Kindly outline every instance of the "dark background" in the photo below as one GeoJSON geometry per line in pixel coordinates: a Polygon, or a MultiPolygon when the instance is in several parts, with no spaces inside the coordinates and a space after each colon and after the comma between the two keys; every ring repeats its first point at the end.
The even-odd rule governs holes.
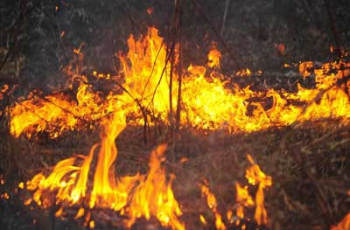
{"type": "MultiPolygon", "coordinates": [[[[7,68],[1,68],[1,74],[13,76],[33,87],[45,88],[49,85],[54,85],[60,82],[61,71],[73,58],[73,49],[83,45],[85,71],[96,71],[115,73],[115,68],[118,64],[115,55],[118,50],[127,51],[126,40],[130,33],[136,34],[145,33],[149,24],[157,27],[165,40],[169,37],[167,32],[171,25],[174,12],[174,1],[149,0],[111,1],[79,0],[72,1],[54,0],[45,1],[37,0],[2,0],[0,4],[0,47],[8,51],[7,57],[0,54],[2,64],[21,61],[17,73],[7,68]],[[150,15],[146,12],[150,6],[154,12],[150,15]]],[[[236,69],[232,59],[223,47],[221,40],[240,63],[240,67],[247,67],[253,70],[266,70],[271,71],[281,69],[284,63],[293,63],[301,61],[329,61],[335,54],[329,53],[329,47],[339,45],[345,50],[349,49],[350,33],[350,1],[344,0],[332,1],[324,0],[245,0],[229,1],[224,27],[223,22],[227,0],[184,0],[183,4],[182,25],[183,47],[183,59],[186,66],[189,62],[201,64],[206,63],[206,55],[212,42],[218,42],[218,47],[223,53],[223,71],[229,74],[236,69]],[[286,48],[283,56],[275,47],[282,42],[286,48]],[[220,39],[216,34],[220,34],[220,39]]]]}

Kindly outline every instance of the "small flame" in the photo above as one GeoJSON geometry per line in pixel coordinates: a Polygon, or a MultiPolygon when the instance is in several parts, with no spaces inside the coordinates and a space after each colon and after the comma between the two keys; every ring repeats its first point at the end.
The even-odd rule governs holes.
{"type": "Polygon", "coordinates": [[[202,215],[200,215],[200,220],[202,224],[207,225],[207,222],[204,216],[202,215]]]}
{"type": "Polygon", "coordinates": [[[236,73],[236,76],[245,77],[251,76],[252,75],[251,71],[247,68],[242,70],[241,70],[236,73]]]}
{"type": "Polygon", "coordinates": [[[286,51],[286,45],[284,43],[280,43],[278,44],[274,44],[274,47],[278,50],[279,54],[284,55],[285,55],[286,51]]]}
{"type": "Polygon", "coordinates": [[[256,185],[258,184],[258,190],[256,194],[255,201],[256,208],[254,217],[257,223],[260,225],[265,224],[263,225],[268,225],[269,222],[267,212],[264,205],[264,188],[272,186],[272,179],[271,177],[266,175],[261,171],[259,166],[255,163],[252,157],[251,157],[248,153],[247,158],[251,165],[246,171],[246,177],[249,183],[249,184],[256,185]]]}
{"type": "Polygon", "coordinates": [[[222,57],[221,52],[215,48],[209,51],[208,57],[208,61],[207,65],[212,68],[215,68],[220,69],[220,61],[222,57]]]}
{"type": "MultiPolygon", "coordinates": [[[[215,216],[215,225],[217,230],[223,230],[227,228],[223,222],[221,214],[218,212],[217,208],[217,204],[215,196],[211,192],[209,188],[206,184],[202,184],[204,185],[201,185],[201,190],[202,194],[206,197],[208,207],[211,209],[215,216]]],[[[205,220],[204,217],[203,219],[205,220]]]]}
{"type": "Polygon", "coordinates": [[[254,206],[254,202],[252,198],[249,194],[248,190],[248,186],[243,187],[238,183],[235,184],[236,188],[236,193],[237,193],[236,197],[236,201],[238,204],[239,205],[236,211],[236,215],[241,219],[245,218],[244,217],[244,207],[254,206]]]}
{"type": "Polygon", "coordinates": [[[95,223],[92,219],[89,223],[89,225],[90,229],[96,228],[95,227],[95,223]]]}
{"type": "Polygon", "coordinates": [[[150,8],[146,8],[148,9],[146,10],[149,15],[153,14],[153,8],[152,7],[148,7],[150,8]]]}
{"type": "Polygon", "coordinates": [[[343,230],[350,229],[350,212],[335,226],[331,227],[331,229],[329,230],[343,230]]]}

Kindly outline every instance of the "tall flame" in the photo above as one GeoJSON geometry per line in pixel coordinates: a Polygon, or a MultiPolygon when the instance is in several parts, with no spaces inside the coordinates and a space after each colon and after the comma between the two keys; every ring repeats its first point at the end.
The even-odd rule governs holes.
{"type": "Polygon", "coordinates": [[[265,208],[264,201],[264,189],[272,185],[272,179],[271,177],[264,174],[261,170],[259,166],[254,162],[253,158],[249,155],[247,155],[248,160],[251,164],[251,165],[246,171],[246,177],[248,181],[249,184],[256,185],[258,184],[258,190],[256,194],[255,201],[256,208],[255,211],[254,217],[256,221],[259,225],[265,224],[266,226],[269,223],[268,218],[267,212],[265,208]]]}
{"type": "MultiPolygon", "coordinates": [[[[54,203],[45,194],[47,190],[55,193],[55,202],[71,205],[78,204],[84,200],[87,200],[91,208],[98,207],[109,208],[126,214],[129,218],[126,223],[130,228],[137,218],[144,217],[148,219],[152,216],[156,217],[162,225],[174,229],[185,229],[184,225],[180,222],[178,218],[182,213],[173,193],[171,186],[174,176],[167,180],[165,171],[161,164],[164,159],[163,154],[167,145],[161,145],[152,152],[149,167],[149,172],[146,176],[137,174],[133,176],[117,177],[112,166],[117,157],[117,149],[115,145],[115,140],[125,126],[125,117],[123,112],[113,114],[112,118],[104,122],[104,129],[101,144],[93,146],[88,156],[79,156],[60,161],[55,167],[50,175],[46,177],[41,173],[34,176],[32,180],[27,182],[27,189],[35,191],[33,197],[35,202],[39,205],[45,207],[51,206],[54,203]],[[88,175],[92,168],[92,162],[95,151],[98,147],[100,148],[97,155],[97,163],[93,180],[93,186],[92,191],[88,190],[89,184],[89,179],[88,175]],[[82,163],[75,165],[80,158],[82,163]]],[[[62,215],[63,209],[60,209],[60,212],[55,214],[58,216],[62,215]]],[[[76,216],[81,216],[78,212],[76,216]]]]}
{"type": "Polygon", "coordinates": [[[142,181],[140,183],[131,199],[130,205],[128,209],[128,213],[132,217],[128,223],[129,227],[133,224],[136,218],[143,216],[148,219],[152,216],[156,216],[163,226],[170,226],[174,229],[178,229],[180,230],[185,229],[183,224],[176,217],[182,215],[181,211],[170,186],[175,177],[174,175],[171,175],[169,183],[164,170],[161,164],[164,159],[163,155],[167,145],[159,145],[151,154],[149,165],[150,170],[146,178],[142,181]]]}
{"type": "Polygon", "coordinates": [[[226,228],[225,224],[223,222],[221,214],[218,212],[217,207],[217,202],[215,197],[214,194],[212,194],[207,185],[203,184],[202,186],[201,184],[201,190],[202,194],[206,197],[208,207],[211,209],[215,216],[215,225],[217,230],[225,230],[226,228]]]}
{"type": "Polygon", "coordinates": [[[236,193],[237,193],[236,197],[236,201],[238,204],[236,214],[238,218],[243,219],[244,217],[244,207],[254,206],[254,202],[248,191],[248,186],[243,187],[238,183],[235,184],[236,189],[236,193]]]}

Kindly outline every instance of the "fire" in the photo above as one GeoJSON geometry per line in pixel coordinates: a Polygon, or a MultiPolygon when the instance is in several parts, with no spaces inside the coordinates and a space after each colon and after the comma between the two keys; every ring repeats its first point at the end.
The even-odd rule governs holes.
{"type": "Polygon", "coordinates": [[[182,214],[178,204],[175,198],[172,190],[170,186],[175,178],[175,176],[171,174],[169,183],[166,177],[165,171],[161,165],[162,161],[165,160],[163,155],[167,145],[159,145],[151,154],[149,165],[150,170],[146,178],[142,180],[136,189],[135,193],[132,197],[127,211],[132,218],[129,220],[128,225],[131,226],[134,222],[136,218],[143,216],[148,219],[152,216],[156,216],[163,226],[170,226],[174,229],[185,229],[183,224],[177,218],[182,214]]]}
{"type": "Polygon", "coordinates": [[[336,226],[331,227],[331,229],[329,230],[341,230],[350,229],[350,211],[336,226]]]}
{"type": "Polygon", "coordinates": [[[220,69],[220,61],[222,57],[221,53],[220,52],[220,51],[215,48],[213,48],[213,50],[212,48],[208,54],[208,61],[207,65],[212,68],[216,68],[220,69]]]}
{"type": "MultiPolygon", "coordinates": [[[[129,49],[127,56],[120,54],[119,57],[122,67],[122,73],[125,78],[125,82],[124,87],[135,100],[139,101],[144,109],[152,111],[154,116],[158,116],[165,122],[170,108],[169,99],[170,90],[169,92],[169,77],[171,74],[171,66],[167,56],[167,52],[164,44],[162,38],[158,36],[158,30],[154,28],[150,28],[146,37],[142,38],[137,42],[131,34],[127,42],[129,49]]],[[[176,104],[176,97],[173,97],[173,101],[174,109],[176,104]]],[[[136,107],[136,110],[131,112],[139,113],[136,107]]]]}
{"type": "MultiPolygon", "coordinates": [[[[29,137],[31,137],[33,133],[37,133],[43,131],[47,131],[52,139],[65,132],[63,131],[80,129],[87,125],[86,120],[91,121],[96,121],[108,113],[108,103],[102,103],[100,97],[92,92],[90,86],[82,83],[81,84],[78,89],[76,96],[77,101],[71,99],[62,93],[60,93],[43,97],[37,92],[33,92],[28,96],[32,99],[25,100],[16,106],[13,107],[11,111],[11,120],[10,131],[14,136],[18,137],[21,133],[25,133],[29,137]]],[[[83,76],[81,80],[85,80],[83,76]]]]}
{"type": "Polygon", "coordinates": [[[236,193],[237,193],[236,197],[236,201],[238,204],[239,205],[237,209],[236,214],[238,218],[243,219],[244,217],[244,207],[254,206],[254,202],[248,191],[248,186],[242,187],[241,186],[239,183],[236,183],[236,193]]]}
{"type": "MultiPolygon", "coordinates": [[[[208,207],[211,209],[215,216],[215,225],[217,230],[225,230],[226,228],[225,224],[223,222],[221,214],[218,212],[217,208],[217,204],[215,196],[212,194],[207,185],[203,184],[205,185],[201,185],[201,190],[202,194],[206,197],[208,207]]],[[[206,221],[205,220],[203,216],[202,219],[202,223],[206,221]]]]}
{"type": "Polygon", "coordinates": [[[246,171],[246,177],[248,181],[248,183],[254,185],[258,185],[258,190],[256,194],[255,201],[256,208],[255,212],[254,217],[257,223],[260,225],[265,224],[263,225],[268,225],[268,217],[267,212],[264,205],[264,188],[272,186],[272,179],[271,177],[264,174],[261,170],[259,166],[254,162],[253,158],[249,155],[247,155],[248,160],[251,164],[251,165],[246,171]]]}
{"type": "MultiPolygon", "coordinates": [[[[324,119],[337,119],[348,124],[350,116],[350,105],[349,96],[345,89],[350,86],[350,81],[345,78],[350,75],[350,63],[341,62],[324,64],[321,68],[316,68],[312,62],[300,63],[299,68],[301,76],[308,79],[313,73],[316,77],[316,87],[310,89],[299,86],[296,92],[270,89],[265,92],[255,92],[248,86],[243,88],[228,81],[228,77],[220,72],[221,53],[215,48],[211,49],[208,55],[208,63],[204,66],[191,64],[183,72],[181,98],[178,98],[178,84],[171,84],[179,79],[176,69],[178,61],[178,47],[174,48],[174,60],[170,60],[169,50],[155,28],[149,28],[148,33],[136,40],[132,34],[127,41],[129,49],[127,54],[119,53],[121,71],[115,76],[93,73],[94,80],[68,68],[71,77],[67,81],[67,88],[75,95],[67,95],[62,92],[56,92],[49,95],[34,91],[8,108],[10,115],[10,131],[16,138],[23,134],[30,138],[43,131],[47,132],[51,138],[56,138],[67,131],[102,127],[101,142],[92,146],[89,155],[79,155],[59,161],[48,176],[43,173],[36,174],[26,185],[27,189],[34,192],[33,199],[39,206],[48,207],[55,203],[62,204],[62,208],[55,214],[60,217],[64,212],[63,207],[83,204],[87,203],[90,209],[97,207],[108,208],[119,212],[127,217],[124,225],[131,227],[138,218],[157,218],[162,225],[174,229],[186,229],[179,219],[181,211],[172,190],[173,175],[167,176],[163,166],[165,145],[160,145],[151,153],[148,175],[120,176],[115,174],[113,166],[117,159],[118,153],[115,140],[127,125],[154,125],[157,121],[168,126],[170,114],[177,108],[177,103],[181,102],[180,128],[188,127],[213,130],[226,129],[233,133],[262,131],[272,127],[288,126],[296,122],[313,121],[324,119]],[[93,81],[105,81],[109,86],[109,92],[98,92],[94,86],[93,81]],[[266,105],[267,99],[272,99],[272,105],[266,105]],[[55,200],[47,194],[54,194],[55,200]]],[[[259,186],[254,200],[249,194],[248,188],[236,184],[238,206],[236,213],[237,217],[244,218],[244,207],[256,206],[254,220],[260,225],[268,225],[269,221],[264,203],[264,189],[272,185],[272,178],[264,174],[252,158],[248,154],[248,159],[251,164],[245,173],[249,184],[259,186]]],[[[216,199],[206,184],[200,189],[206,197],[208,205],[216,219],[215,224],[217,229],[226,229],[222,215],[218,212],[216,199]]],[[[239,71],[237,76],[251,76],[251,71],[248,69],[239,71]]],[[[77,218],[87,215],[83,208],[76,213],[77,218]]],[[[82,55],[79,48],[74,53],[81,59],[82,55]]],[[[87,217],[90,227],[95,227],[94,222],[87,217]]],[[[202,215],[201,222],[207,222],[202,215]]],[[[232,209],[227,218],[232,217],[232,209]]]]}
{"type": "MultiPolygon", "coordinates": [[[[234,223],[242,229],[246,228],[245,223],[241,224],[241,220],[245,219],[245,207],[255,207],[254,219],[258,225],[269,225],[267,212],[264,205],[264,188],[272,186],[272,178],[261,171],[259,165],[255,163],[252,157],[248,153],[247,158],[251,165],[250,167],[246,169],[246,178],[249,184],[254,185],[258,185],[258,189],[255,195],[255,199],[254,201],[248,190],[248,186],[242,187],[239,183],[235,182],[236,194],[236,221],[234,221],[233,214],[232,210],[227,210],[226,215],[227,219],[229,223],[234,223]]],[[[206,181],[204,180],[205,184],[201,185],[201,189],[202,195],[206,197],[207,204],[208,206],[215,216],[215,223],[216,229],[227,229],[222,217],[217,208],[217,202],[214,194],[210,191],[206,181]]],[[[207,222],[203,215],[199,216],[201,222],[205,225],[207,225],[207,222]]]]}
{"type": "MultiPolygon", "coordinates": [[[[62,205],[61,209],[56,213],[56,216],[61,216],[65,205],[71,206],[80,204],[85,201],[89,203],[90,210],[95,207],[109,208],[124,214],[129,218],[126,224],[130,228],[137,218],[144,217],[148,219],[152,216],[156,217],[162,225],[174,229],[184,229],[184,225],[180,222],[178,218],[182,213],[173,193],[171,186],[174,176],[167,180],[165,171],[161,164],[164,159],[163,154],[167,145],[161,145],[152,152],[149,167],[150,167],[148,175],[140,175],[117,177],[114,172],[112,165],[116,161],[117,155],[117,149],[114,142],[116,138],[125,127],[125,116],[122,112],[113,114],[112,118],[104,123],[104,130],[101,143],[93,146],[88,156],[81,155],[60,161],[55,167],[50,175],[47,177],[42,173],[37,174],[33,179],[27,182],[27,189],[34,191],[33,199],[39,206],[48,207],[52,205],[54,201],[46,194],[50,192],[55,194],[55,203],[62,205]],[[98,147],[97,163],[93,179],[92,191],[89,188],[89,173],[92,169],[92,161],[98,147]]],[[[76,217],[78,218],[84,215],[84,210],[79,209],[76,217]]]]}
{"type": "MultiPolygon", "coordinates": [[[[177,106],[177,84],[173,84],[170,90],[170,81],[176,81],[178,77],[176,71],[172,68],[169,56],[162,38],[158,34],[158,30],[151,27],[146,35],[137,40],[131,35],[128,40],[129,52],[125,55],[119,52],[119,57],[122,69],[118,76],[102,75],[94,72],[93,76],[108,81],[113,87],[107,96],[102,96],[93,86],[87,77],[74,73],[69,81],[70,89],[74,82],[78,85],[75,99],[60,93],[44,96],[37,92],[32,93],[28,97],[10,107],[11,119],[10,130],[13,135],[17,137],[23,133],[29,137],[38,132],[47,131],[53,139],[68,130],[80,130],[97,126],[102,118],[114,111],[123,110],[129,119],[129,124],[147,124],[152,125],[156,120],[168,124],[168,116],[170,111],[174,111],[177,106]]],[[[348,82],[341,83],[343,78],[350,75],[350,63],[338,62],[324,64],[321,68],[316,68],[312,62],[304,62],[299,65],[300,74],[306,79],[313,73],[316,77],[316,87],[309,89],[300,86],[296,92],[270,89],[266,92],[255,92],[248,87],[242,88],[237,85],[232,85],[220,71],[220,65],[221,53],[214,47],[209,53],[207,66],[190,65],[187,69],[182,80],[181,115],[181,125],[205,129],[227,129],[233,132],[252,132],[264,130],[273,127],[287,126],[297,122],[311,121],[328,118],[339,119],[346,123],[350,116],[348,112],[350,108],[349,96],[344,90],[350,83],[348,82]],[[273,101],[272,106],[264,106],[264,101],[270,97],[273,101]],[[259,98],[254,102],[248,102],[252,98],[259,98]],[[336,74],[329,70],[337,70],[336,74]]],[[[237,72],[241,75],[251,75],[250,69],[237,72]]],[[[178,58],[176,53],[175,64],[178,58]]]]}

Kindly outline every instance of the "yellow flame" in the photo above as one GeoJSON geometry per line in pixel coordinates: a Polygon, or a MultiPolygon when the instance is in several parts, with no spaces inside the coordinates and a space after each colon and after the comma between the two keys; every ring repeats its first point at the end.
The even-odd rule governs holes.
{"type": "Polygon", "coordinates": [[[254,217],[257,223],[260,225],[264,224],[267,225],[269,224],[267,212],[265,208],[264,201],[264,189],[267,187],[272,186],[272,179],[271,177],[266,175],[261,171],[259,166],[254,162],[253,158],[249,155],[247,155],[248,160],[251,164],[251,165],[246,171],[246,177],[249,183],[253,185],[257,185],[258,183],[258,190],[255,197],[255,203],[256,207],[254,217]]]}
{"type": "Polygon", "coordinates": [[[163,226],[170,226],[174,229],[185,229],[183,224],[176,218],[182,214],[171,188],[171,184],[175,177],[172,175],[168,183],[164,169],[161,165],[161,162],[165,160],[163,155],[167,145],[160,145],[153,151],[152,151],[149,164],[150,171],[145,179],[141,181],[130,201],[130,205],[128,208],[128,212],[131,217],[127,224],[130,226],[134,223],[135,219],[144,216],[147,220],[152,216],[156,216],[163,226]]]}
{"type": "MultiPolygon", "coordinates": [[[[45,194],[46,190],[56,193],[56,203],[66,203],[70,205],[78,204],[83,200],[87,200],[90,205],[90,208],[97,207],[109,208],[125,214],[129,218],[126,224],[130,227],[139,218],[144,216],[147,220],[152,216],[156,217],[163,226],[181,230],[185,228],[178,218],[182,213],[173,193],[171,185],[175,177],[172,175],[168,181],[165,170],[161,163],[165,159],[163,155],[167,145],[160,145],[152,152],[149,165],[149,172],[146,176],[137,174],[134,176],[117,177],[112,166],[117,157],[117,149],[115,145],[115,140],[125,126],[125,117],[122,111],[115,114],[108,120],[103,123],[104,129],[101,143],[92,147],[89,156],[81,156],[81,155],[60,161],[55,167],[52,173],[47,178],[41,173],[34,176],[32,180],[27,182],[27,189],[35,191],[33,195],[34,200],[39,206],[47,207],[53,205],[45,194]],[[97,163],[94,176],[92,191],[88,191],[88,175],[91,170],[91,165],[96,148],[99,147],[97,159],[97,163]],[[78,161],[82,162],[77,165],[78,161]]],[[[79,209],[75,217],[78,218],[84,215],[84,209],[79,209]]],[[[55,216],[61,216],[63,212],[63,206],[55,214],[55,216]]]]}
{"type": "MultiPolygon", "coordinates": [[[[178,79],[177,72],[171,66],[163,40],[158,34],[158,30],[151,27],[146,35],[137,40],[131,35],[128,40],[129,51],[126,55],[119,52],[119,57],[121,64],[121,71],[118,76],[111,77],[107,74],[98,74],[95,70],[93,74],[97,79],[103,79],[115,86],[106,97],[93,88],[87,77],[81,76],[72,70],[66,71],[73,75],[68,84],[71,89],[74,82],[78,84],[76,98],[72,98],[60,93],[44,96],[39,93],[32,93],[31,98],[15,104],[10,107],[11,120],[10,129],[11,133],[17,137],[23,133],[29,137],[38,132],[47,131],[53,139],[68,130],[80,130],[91,127],[91,124],[98,126],[105,116],[115,111],[124,111],[125,116],[134,118],[129,120],[127,124],[144,124],[146,118],[151,126],[155,120],[168,124],[168,116],[170,109],[175,110],[177,103],[178,84],[173,84],[170,91],[170,81],[178,79]],[[116,80],[124,88],[123,92],[115,85],[116,80]]],[[[222,79],[229,79],[219,72],[221,53],[214,47],[209,53],[207,66],[190,65],[185,72],[182,80],[181,115],[181,125],[205,129],[228,129],[232,132],[251,132],[263,130],[272,127],[287,126],[297,121],[317,120],[326,118],[341,119],[343,123],[348,123],[350,116],[348,112],[350,108],[349,96],[343,88],[350,86],[350,81],[342,84],[337,82],[350,74],[350,63],[342,62],[334,62],[326,63],[320,68],[316,68],[312,62],[304,62],[299,65],[300,74],[306,78],[312,73],[316,76],[316,87],[309,89],[299,86],[297,92],[290,92],[271,89],[266,92],[255,92],[248,87],[242,88],[237,85],[232,86],[222,79]],[[273,102],[271,107],[264,105],[264,100],[272,98],[273,102]],[[254,102],[248,102],[252,98],[259,98],[254,102]],[[215,70],[207,70],[207,67],[215,67],[215,70]],[[331,70],[337,70],[334,74],[331,70]]],[[[242,75],[251,75],[250,69],[246,69],[238,73],[242,75]]],[[[176,50],[175,65],[177,62],[177,48],[176,50]]],[[[77,48],[78,55],[82,55],[77,48]]]]}
{"type": "Polygon", "coordinates": [[[215,225],[217,230],[225,230],[226,228],[225,224],[223,222],[221,214],[218,212],[217,208],[217,204],[215,196],[211,192],[208,187],[208,186],[203,184],[202,186],[201,184],[201,190],[202,194],[206,197],[208,207],[211,209],[215,216],[215,225]]]}
{"type": "Polygon", "coordinates": [[[235,184],[236,188],[236,194],[237,192],[236,198],[236,202],[237,202],[239,206],[237,208],[236,213],[237,217],[241,218],[242,220],[244,217],[244,207],[254,206],[254,202],[248,191],[248,186],[243,187],[238,183],[235,184]]]}
{"type": "MultiPolygon", "coordinates": [[[[52,201],[45,195],[45,191],[56,192],[56,202],[63,202],[74,205],[87,200],[90,207],[106,207],[128,215],[129,219],[126,224],[130,226],[141,216],[148,218],[155,216],[163,225],[176,229],[184,229],[184,225],[177,219],[182,213],[170,187],[175,176],[166,177],[164,169],[161,164],[165,146],[161,146],[152,152],[150,163],[150,170],[148,175],[117,177],[112,167],[117,158],[117,149],[115,145],[115,139],[126,125],[142,124],[147,121],[151,125],[158,121],[169,124],[168,114],[176,108],[179,100],[181,104],[181,126],[188,126],[203,129],[228,129],[232,132],[251,132],[264,130],[271,127],[288,126],[295,122],[312,121],[326,118],[339,119],[345,123],[349,123],[350,111],[349,96],[344,89],[350,85],[350,81],[340,83],[345,77],[350,75],[350,63],[340,62],[326,63],[318,70],[312,62],[299,63],[299,72],[305,79],[313,73],[316,78],[316,87],[308,90],[299,85],[297,92],[270,89],[265,92],[255,92],[248,86],[244,88],[230,84],[220,70],[221,53],[215,48],[211,49],[208,55],[208,64],[203,66],[191,65],[183,72],[181,100],[177,98],[178,86],[169,82],[180,79],[170,62],[178,63],[178,50],[175,46],[175,60],[170,61],[166,47],[156,28],[149,28],[148,33],[137,40],[131,35],[127,41],[129,49],[127,54],[118,53],[122,71],[115,76],[93,72],[96,81],[102,80],[110,83],[112,89],[104,94],[96,91],[87,77],[79,75],[79,71],[67,70],[71,77],[67,82],[68,89],[75,92],[75,96],[69,96],[62,93],[53,93],[47,96],[35,90],[25,99],[9,107],[11,119],[10,124],[10,133],[18,138],[22,133],[28,137],[44,131],[54,138],[69,130],[81,130],[95,126],[102,126],[101,143],[94,145],[87,156],[79,155],[60,161],[54,168],[51,174],[46,176],[42,173],[35,175],[32,180],[27,182],[27,189],[34,191],[33,200],[39,205],[46,207],[52,205],[52,201]],[[90,170],[94,170],[92,188],[89,184],[90,170]],[[273,102],[271,106],[266,106],[264,101],[271,98],[273,102]],[[93,164],[97,154],[97,164],[93,164]],[[252,98],[260,99],[250,102],[252,98]],[[334,74],[331,70],[338,70],[334,74]]],[[[251,166],[246,173],[249,184],[258,185],[255,201],[256,208],[255,219],[258,224],[269,224],[264,202],[264,189],[272,185],[272,178],[264,174],[249,155],[251,166]]],[[[207,196],[208,207],[215,213],[217,229],[226,229],[221,216],[217,211],[216,199],[206,186],[202,186],[202,193],[207,196]]],[[[237,216],[244,217],[243,206],[250,206],[252,202],[248,194],[239,194],[248,189],[236,186],[237,192],[237,201],[242,207],[237,209],[237,216]]],[[[80,48],[74,50],[80,61],[83,56],[80,48]]],[[[250,69],[239,72],[243,76],[251,75],[250,69]]]]}

